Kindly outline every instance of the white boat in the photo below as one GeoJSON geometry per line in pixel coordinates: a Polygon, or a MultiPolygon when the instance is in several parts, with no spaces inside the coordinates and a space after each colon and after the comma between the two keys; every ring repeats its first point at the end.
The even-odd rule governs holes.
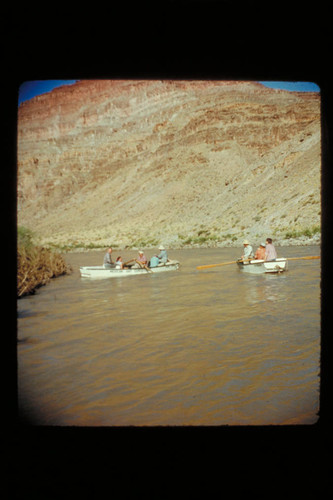
{"type": "Polygon", "coordinates": [[[240,260],[236,262],[240,270],[251,273],[255,274],[272,273],[280,273],[286,271],[288,268],[288,260],[285,258],[278,258],[274,261],[254,260],[244,261],[240,260]]]}
{"type": "Polygon", "coordinates": [[[103,266],[91,266],[85,267],[81,266],[80,271],[81,277],[96,278],[126,277],[131,276],[142,274],[158,273],[162,272],[173,271],[178,269],[180,264],[177,260],[171,260],[164,264],[160,264],[156,267],[145,269],[147,268],[128,268],[122,269],[110,268],[106,268],[103,266]]]}

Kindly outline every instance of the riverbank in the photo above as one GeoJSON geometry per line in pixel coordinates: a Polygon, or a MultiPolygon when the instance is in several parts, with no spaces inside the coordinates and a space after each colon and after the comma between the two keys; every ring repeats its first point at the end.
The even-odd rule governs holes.
{"type": "MultiPolygon", "coordinates": [[[[147,241],[143,239],[131,242],[130,241],[122,242],[113,241],[112,239],[94,243],[90,242],[86,243],[81,241],[70,241],[66,244],[59,242],[44,242],[45,247],[61,253],[76,252],[87,252],[97,250],[102,250],[109,246],[115,249],[124,250],[153,249],[158,248],[161,243],[169,249],[178,250],[196,248],[233,248],[242,247],[242,243],[245,238],[249,239],[253,246],[259,245],[266,237],[250,237],[247,235],[235,238],[219,238],[214,235],[203,235],[201,234],[189,236],[185,239],[174,236],[167,235],[158,242],[154,240],[152,241],[147,241]]],[[[320,229],[315,228],[314,231],[302,232],[298,234],[290,234],[288,238],[280,237],[272,238],[275,245],[282,247],[289,246],[308,246],[321,244],[321,236],[320,229]]]]}
{"type": "Polygon", "coordinates": [[[30,249],[26,249],[25,247],[19,247],[17,253],[17,294],[18,298],[28,294],[32,294],[35,293],[36,289],[46,284],[53,278],[62,275],[71,273],[71,268],[60,254],[51,251],[41,247],[34,247],[30,249]]]}
{"type": "Polygon", "coordinates": [[[63,256],[58,253],[43,247],[34,245],[32,242],[33,234],[24,228],[19,228],[18,233],[17,264],[17,297],[19,298],[26,295],[35,293],[36,289],[46,284],[53,278],[61,275],[68,274],[72,271],[71,266],[67,264],[63,256]]]}

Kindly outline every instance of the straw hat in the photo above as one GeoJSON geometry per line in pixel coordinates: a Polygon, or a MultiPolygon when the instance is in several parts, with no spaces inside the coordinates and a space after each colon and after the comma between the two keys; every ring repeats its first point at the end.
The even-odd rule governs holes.
{"type": "Polygon", "coordinates": [[[142,251],[138,251],[139,254],[144,254],[144,252],[142,251]]]}
{"type": "Polygon", "coordinates": [[[265,243],[261,243],[260,246],[265,248],[266,244],[265,246],[265,243]]]}
{"type": "Polygon", "coordinates": [[[165,250],[164,246],[162,244],[160,247],[159,245],[159,250],[165,250]]]}
{"type": "Polygon", "coordinates": [[[243,242],[244,246],[246,244],[250,244],[250,243],[246,238],[243,242]]]}

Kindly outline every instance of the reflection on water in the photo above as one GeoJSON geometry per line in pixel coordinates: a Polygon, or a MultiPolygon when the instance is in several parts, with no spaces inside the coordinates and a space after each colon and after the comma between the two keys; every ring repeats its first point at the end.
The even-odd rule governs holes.
{"type": "MultiPolygon", "coordinates": [[[[271,302],[270,306],[274,308],[274,304],[281,306],[282,303],[288,299],[286,292],[287,292],[287,288],[285,285],[285,279],[287,278],[287,274],[282,275],[266,275],[262,276],[262,283],[260,283],[258,287],[258,282],[254,282],[252,286],[249,287],[248,300],[250,304],[262,303],[260,304],[265,305],[267,301],[271,302]]],[[[258,276],[253,276],[253,278],[258,280],[258,276]]]]}
{"type": "MultiPolygon", "coordinates": [[[[195,270],[198,264],[235,260],[235,249],[200,249],[170,252],[170,257],[181,260],[181,268],[175,272],[101,280],[81,279],[78,270],[79,265],[99,264],[103,255],[99,252],[67,255],[67,259],[75,271],[72,275],[58,278],[32,296],[18,300],[18,354],[19,403],[22,415],[38,424],[57,425],[223,425],[308,424],[317,420],[319,393],[320,319],[320,261],[292,261],[287,273],[279,275],[254,275],[242,273],[233,265],[201,271],[195,270]]],[[[319,247],[283,248],[283,256],[319,254],[319,247]]]]}

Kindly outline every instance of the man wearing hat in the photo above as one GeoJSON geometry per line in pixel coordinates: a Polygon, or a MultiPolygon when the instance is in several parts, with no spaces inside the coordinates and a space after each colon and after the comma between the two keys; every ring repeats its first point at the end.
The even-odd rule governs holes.
{"type": "Polygon", "coordinates": [[[145,256],[143,251],[139,250],[138,253],[138,258],[132,260],[135,260],[135,264],[134,264],[133,268],[139,268],[146,267],[147,265],[147,259],[145,256]]]}
{"type": "Polygon", "coordinates": [[[242,256],[242,260],[245,260],[250,258],[253,257],[253,249],[250,243],[246,238],[243,242],[244,249],[244,253],[242,256]]]}
{"type": "Polygon", "coordinates": [[[168,259],[167,252],[165,249],[163,245],[162,245],[159,247],[160,253],[158,256],[160,263],[167,263],[168,259]]]}
{"type": "Polygon", "coordinates": [[[255,259],[260,260],[264,260],[265,258],[265,244],[263,243],[262,242],[257,250],[256,249],[255,255],[255,259]]]}

